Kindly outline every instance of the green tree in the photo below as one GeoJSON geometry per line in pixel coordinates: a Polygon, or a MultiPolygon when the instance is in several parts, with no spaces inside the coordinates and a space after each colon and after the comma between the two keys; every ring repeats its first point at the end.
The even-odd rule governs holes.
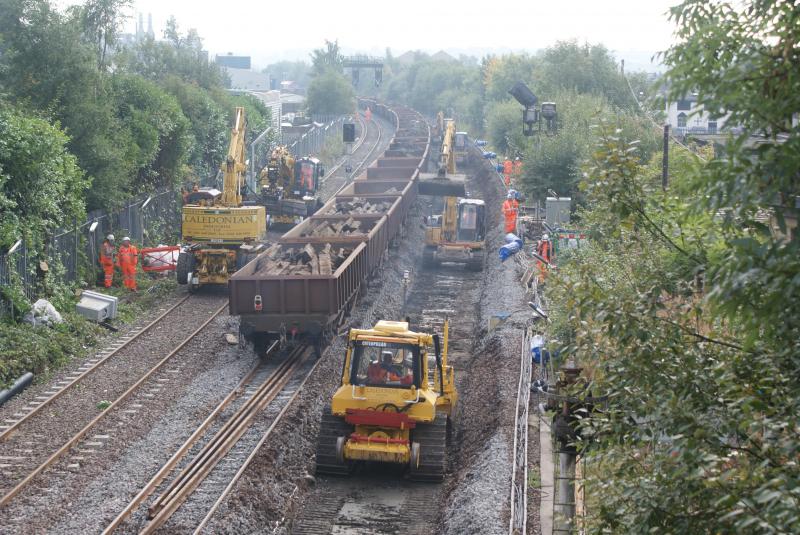
{"type": "Polygon", "coordinates": [[[312,66],[315,76],[323,75],[330,70],[337,72],[341,72],[344,59],[338,44],[338,40],[331,42],[326,39],[324,48],[314,49],[311,54],[312,66]]]}
{"type": "Polygon", "coordinates": [[[84,196],[88,184],[77,164],[76,158],[67,151],[68,136],[56,126],[21,109],[0,100],[0,209],[0,247],[7,247],[22,237],[32,248],[41,247],[48,232],[71,223],[77,218],[82,218],[84,213],[84,196]]]}
{"type": "Polygon", "coordinates": [[[191,141],[189,134],[190,126],[175,98],[167,93],[154,83],[137,76],[125,75],[116,75],[113,79],[114,94],[117,105],[116,115],[122,128],[129,133],[129,140],[125,146],[127,151],[126,160],[130,163],[137,178],[131,185],[132,192],[149,191],[177,184],[180,179],[188,154],[191,141]]]}
{"type": "Polygon", "coordinates": [[[97,56],[97,64],[99,69],[104,70],[107,66],[107,56],[109,48],[115,45],[119,28],[123,18],[122,11],[131,5],[131,0],[89,0],[82,6],[77,7],[77,15],[81,20],[84,31],[89,41],[95,48],[97,56]]]}
{"type": "Polygon", "coordinates": [[[798,60],[798,12],[790,3],[750,1],[741,6],[690,0],[671,10],[680,41],[665,54],[672,99],[694,90],[707,110],[730,113],[730,122],[741,126],[741,133],[732,134],[714,157],[703,160],[681,152],[674,156],[669,190],[661,191],[656,160],[643,167],[640,153],[613,125],[604,128],[583,182],[588,208],[581,215],[592,236],[592,246],[559,259],[559,272],[548,284],[549,300],[558,303],[556,327],[572,353],[593,371],[592,392],[609,394],[607,406],[583,421],[581,446],[590,473],[587,495],[596,497],[590,507],[589,530],[594,533],[794,533],[800,531],[800,485],[798,416],[800,404],[800,242],[785,223],[797,214],[796,200],[800,194],[800,128],[790,120],[800,106],[800,81],[794,74],[798,60]],[[765,213],[771,216],[772,225],[764,224],[765,213]]]}
{"type": "Polygon", "coordinates": [[[308,89],[306,102],[309,112],[313,114],[343,114],[352,113],[355,107],[355,93],[352,87],[345,77],[335,70],[329,69],[315,76],[308,89]]]}

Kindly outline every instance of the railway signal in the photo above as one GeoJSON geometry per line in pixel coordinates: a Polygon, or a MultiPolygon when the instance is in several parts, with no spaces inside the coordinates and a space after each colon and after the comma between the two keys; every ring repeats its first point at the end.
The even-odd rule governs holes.
{"type": "Polygon", "coordinates": [[[516,82],[508,91],[523,107],[523,135],[528,136],[532,136],[542,132],[544,130],[545,134],[551,135],[557,133],[557,107],[555,102],[543,102],[540,107],[538,104],[539,98],[522,82],[516,82]]]}

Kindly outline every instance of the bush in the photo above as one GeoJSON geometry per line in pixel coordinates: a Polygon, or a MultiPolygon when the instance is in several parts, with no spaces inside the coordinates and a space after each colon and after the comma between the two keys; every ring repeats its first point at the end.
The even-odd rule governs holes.
{"type": "Polygon", "coordinates": [[[96,344],[96,339],[103,329],[74,313],[63,313],[64,323],[51,327],[34,327],[26,323],[18,324],[0,323],[0,388],[6,388],[25,372],[31,371],[36,375],[48,373],[52,369],[72,359],[85,353],[86,349],[96,344]]]}

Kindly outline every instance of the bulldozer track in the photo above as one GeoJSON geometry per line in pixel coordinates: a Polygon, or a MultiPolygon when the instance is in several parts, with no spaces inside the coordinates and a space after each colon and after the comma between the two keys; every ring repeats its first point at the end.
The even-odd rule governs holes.
{"type": "MultiPolygon", "coordinates": [[[[34,410],[7,435],[0,451],[6,459],[14,459],[16,463],[5,471],[2,478],[4,494],[0,499],[0,508],[5,507],[40,475],[80,444],[99,423],[118,411],[119,406],[149,383],[152,377],[169,363],[174,356],[228,306],[220,297],[191,297],[187,296],[171,307],[143,329],[119,344],[113,351],[84,371],[56,395],[47,401],[48,411],[34,410]],[[96,371],[114,356],[119,356],[124,351],[131,351],[131,359],[124,362],[123,370],[111,374],[104,379],[113,383],[114,389],[104,389],[100,392],[88,385],[78,388],[91,375],[99,376],[96,371]],[[84,406],[84,410],[66,419],[61,411],[74,410],[77,403],[84,406]],[[116,398],[96,407],[98,396],[108,396],[111,392],[116,398]],[[173,326],[166,318],[173,318],[179,309],[187,311],[174,317],[178,324],[173,326]],[[189,335],[185,335],[187,328],[194,328],[189,335]],[[147,332],[156,333],[151,337],[144,336],[147,332]]],[[[96,436],[88,445],[99,444],[109,436],[96,436]]],[[[154,392],[161,388],[161,383],[154,387],[154,392]]],[[[147,397],[155,397],[152,392],[147,397]]]]}

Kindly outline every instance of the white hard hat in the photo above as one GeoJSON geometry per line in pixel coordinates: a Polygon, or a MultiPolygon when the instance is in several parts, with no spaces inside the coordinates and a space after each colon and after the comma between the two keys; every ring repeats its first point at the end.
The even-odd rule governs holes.
{"type": "Polygon", "coordinates": [[[507,195],[508,200],[509,199],[513,199],[514,197],[514,193],[511,191],[509,191],[507,195]]]}
{"type": "Polygon", "coordinates": [[[124,242],[125,241],[131,241],[129,237],[125,236],[127,237],[123,237],[122,241],[124,242]]]}
{"type": "Polygon", "coordinates": [[[106,238],[109,241],[114,241],[115,238],[113,234],[108,234],[106,238]]]}
{"type": "Polygon", "coordinates": [[[545,232],[542,236],[542,240],[547,240],[549,239],[549,235],[546,233],[545,232]]]}

